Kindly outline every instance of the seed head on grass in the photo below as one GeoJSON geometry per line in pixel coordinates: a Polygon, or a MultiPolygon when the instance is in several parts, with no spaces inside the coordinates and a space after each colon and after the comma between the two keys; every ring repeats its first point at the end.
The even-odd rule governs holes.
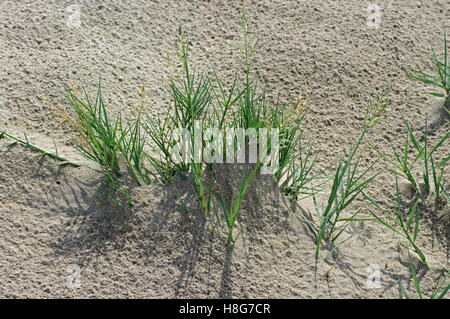
{"type": "Polygon", "coordinates": [[[178,35],[177,54],[183,68],[183,77],[177,80],[173,76],[169,83],[169,92],[172,98],[174,109],[164,120],[159,118],[155,120],[147,114],[143,127],[150,139],[156,147],[157,157],[145,153],[156,173],[162,180],[169,182],[175,174],[184,175],[189,172],[193,176],[194,190],[200,200],[202,211],[205,211],[207,207],[205,195],[205,190],[202,179],[203,161],[198,161],[195,147],[191,148],[192,153],[185,154],[185,148],[178,149],[180,161],[175,160],[172,153],[174,146],[180,143],[183,137],[175,138],[174,133],[180,130],[189,133],[191,145],[195,145],[198,139],[204,146],[202,129],[210,122],[208,110],[211,104],[211,79],[209,75],[201,75],[197,77],[195,71],[191,70],[189,60],[189,51],[188,42],[180,28],[178,35]]]}
{"type": "Polygon", "coordinates": [[[376,94],[376,97],[375,101],[369,100],[366,108],[365,115],[365,125],[370,128],[385,118],[385,112],[391,101],[389,96],[390,90],[390,85],[391,84],[387,83],[380,92],[376,94]]]}

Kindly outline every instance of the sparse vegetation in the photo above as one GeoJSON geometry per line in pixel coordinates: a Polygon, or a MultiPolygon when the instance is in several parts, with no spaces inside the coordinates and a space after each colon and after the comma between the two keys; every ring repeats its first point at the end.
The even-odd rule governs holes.
{"type": "Polygon", "coordinates": [[[444,60],[442,61],[438,58],[433,48],[432,49],[433,54],[430,58],[431,63],[437,72],[437,75],[431,75],[416,69],[409,68],[409,70],[414,73],[408,75],[412,78],[420,81],[426,84],[429,84],[445,91],[445,94],[437,92],[430,92],[432,95],[446,98],[444,108],[448,113],[450,110],[450,58],[448,54],[447,36],[444,32],[444,60]]]}
{"type": "MultiPolygon", "coordinates": [[[[450,288],[450,284],[447,284],[447,286],[444,286],[447,280],[449,274],[448,270],[443,268],[429,299],[443,299],[448,292],[450,288]]],[[[408,252],[410,269],[415,288],[419,299],[423,299],[423,295],[419,280],[418,280],[413,260],[408,250],[408,252]]],[[[401,277],[397,274],[399,284],[401,292],[401,298],[411,299],[409,295],[406,291],[402,283],[401,277]]]]}
{"type": "MultiPolygon", "coordinates": [[[[398,235],[400,247],[407,248],[412,279],[419,299],[423,296],[410,250],[415,253],[428,270],[433,267],[418,244],[421,206],[430,195],[434,194],[435,208],[443,207],[450,202],[446,180],[446,169],[450,156],[438,154],[438,150],[448,150],[449,131],[432,145],[427,117],[424,131],[420,139],[409,121],[402,117],[406,130],[404,145],[400,150],[389,141],[391,154],[387,154],[367,140],[368,132],[383,119],[390,104],[390,84],[385,85],[366,105],[362,130],[354,146],[349,146],[346,155],[322,170],[317,169],[319,155],[312,143],[306,144],[302,124],[308,113],[307,86],[293,103],[272,103],[266,88],[252,72],[252,56],[257,50],[257,41],[250,40],[248,23],[244,12],[241,17],[243,32],[243,43],[241,49],[245,79],[240,84],[238,72],[233,76],[229,89],[214,68],[208,72],[199,74],[191,67],[188,42],[180,29],[178,36],[177,55],[183,71],[180,79],[171,78],[168,85],[172,106],[166,117],[150,114],[143,103],[132,119],[125,119],[119,109],[116,113],[104,102],[100,79],[93,99],[85,87],[64,86],[72,112],[57,111],[74,129],[77,135],[72,140],[74,147],[88,160],[94,163],[104,179],[108,194],[120,206],[113,196],[118,193],[125,195],[131,207],[132,203],[129,193],[121,188],[127,175],[138,186],[160,182],[172,186],[185,214],[200,213],[207,219],[215,217],[213,231],[224,224],[227,235],[227,244],[232,250],[242,231],[236,234],[237,222],[242,214],[241,207],[256,175],[267,168],[268,154],[278,153],[278,164],[268,176],[278,183],[280,193],[288,198],[292,208],[301,200],[311,196],[316,209],[315,214],[306,215],[294,210],[309,230],[314,240],[316,259],[326,244],[332,247],[324,259],[355,236],[347,232],[351,223],[365,221],[376,222],[398,235]],[[250,158],[246,152],[259,142],[259,151],[252,161],[246,161],[239,182],[239,187],[227,194],[224,185],[212,176],[219,164],[232,156],[236,162],[239,152],[250,158]],[[375,171],[376,164],[384,160],[386,168],[395,178],[395,207],[385,208],[365,191],[382,171],[375,171]],[[176,176],[190,182],[199,212],[191,210],[193,205],[186,204],[173,181],[176,176]],[[410,206],[402,202],[399,186],[399,177],[409,182],[415,193],[410,206]],[[359,153],[365,141],[379,155],[364,167],[359,153]],[[363,208],[350,209],[361,197],[368,205],[368,217],[363,216],[363,208]],[[246,130],[240,145],[239,134],[232,135],[232,140],[228,140],[223,133],[234,132],[241,128],[246,130]],[[259,129],[276,129],[277,138],[260,133],[259,129]],[[217,139],[207,133],[209,128],[216,128],[222,135],[217,139]],[[320,194],[326,197],[323,209],[317,203],[320,194]],[[267,152],[261,152],[261,143],[267,141],[267,152]],[[208,155],[202,151],[208,145],[214,145],[208,155]],[[326,175],[331,168],[333,173],[326,175]]],[[[446,98],[445,110],[449,113],[450,89],[450,64],[445,34],[444,61],[440,61],[434,51],[430,59],[437,71],[437,77],[411,68],[410,77],[444,90],[446,94],[431,92],[435,96],[446,98]]],[[[60,156],[56,147],[53,153],[31,143],[26,136],[22,139],[0,130],[0,139],[9,138],[38,152],[37,156],[48,156],[59,161],[56,165],[79,165],[60,156]]],[[[444,298],[450,288],[450,283],[445,286],[449,273],[444,269],[430,298],[444,298]]],[[[410,298],[398,275],[401,296],[410,298]]],[[[258,184],[257,197],[262,195],[258,184]]],[[[144,102],[145,85],[141,91],[144,102]]]]}
{"type": "Polygon", "coordinates": [[[426,258],[421,249],[417,246],[416,241],[418,237],[419,229],[419,211],[418,207],[419,199],[416,199],[412,208],[406,221],[404,219],[404,211],[401,204],[397,175],[396,178],[396,184],[395,188],[396,200],[396,211],[395,215],[392,215],[387,211],[379,206],[375,201],[368,197],[369,200],[373,205],[382,215],[375,213],[369,208],[370,213],[374,216],[376,220],[400,236],[407,244],[404,244],[400,239],[400,245],[406,248],[411,248],[407,245],[409,244],[427,267],[429,268],[426,258]],[[388,218],[385,221],[381,216],[388,218]]]}
{"type": "Polygon", "coordinates": [[[393,156],[388,155],[383,153],[369,142],[372,148],[390,165],[387,169],[395,175],[400,176],[408,180],[420,198],[424,199],[431,189],[430,174],[430,168],[433,180],[436,199],[437,203],[441,198],[441,194],[445,193],[444,182],[444,169],[450,157],[449,155],[436,165],[433,156],[434,152],[443,144],[446,142],[450,134],[449,132],[441,138],[435,146],[431,147],[428,143],[428,125],[426,120],[425,131],[423,137],[423,146],[415,136],[409,122],[403,118],[406,128],[407,127],[408,133],[405,138],[405,146],[402,154],[390,143],[393,154],[393,156]],[[422,159],[422,175],[423,179],[420,183],[413,171],[414,165],[422,159]],[[408,155],[413,150],[417,151],[411,163],[408,155]],[[413,142],[411,147],[410,140],[413,142]]]}
{"type": "MultiPolygon", "coordinates": [[[[31,143],[25,133],[24,135],[24,139],[19,138],[13,135],[8,133],[5,131],[2,132],[0,132],[0,139],[4,138],[2,137],[7,137],[13,140],[14,141],[8,145],[10,146],[13,144],[18,143],[22,144],[38,152],[37,156],[44,157],[44,156],[48,156],[55,159],[59,161],[56,165],[60,166],[65,165],[71,165],[75,167],[78,167],[79,165],[73,162],[58,155],[58,150],[55,144],[55,152],[51,152],[43,149],[31,143]]],[[[1,151],[6,144],[5,143],[0,150],[1,151]]]]}
{"type": "Polygon", "coordinates": [[[364,126],[364,128],[355,146],[350,148],[347,159],[341,159],[336,168],[326,207],[323,211],[316,207],[317,213],[316,218],[310,218],[309,220],[302,216],[302,219],[307,223],[309,228],[314,235],[316,242],[316,256],[318,256],[323,240],[334,244],[334,250],[349,240],[352,236],[339,240],[351,222],[362,221],[356,216],[361,212],[358,209],[351,217],[345,218],[341,216],[342,212],[355,200],[374,179],[378,174],[377,172],[368,178],[376,162],[375,161],[361,173],[357,174],[359,166],[360,156],[355,161],[355,156],[368,130],[381,120],[388,103],[387,96],[389,92],[389,86],[387,86],[376,96],[376,103],[369,102],[366,108],[364,126]]]}

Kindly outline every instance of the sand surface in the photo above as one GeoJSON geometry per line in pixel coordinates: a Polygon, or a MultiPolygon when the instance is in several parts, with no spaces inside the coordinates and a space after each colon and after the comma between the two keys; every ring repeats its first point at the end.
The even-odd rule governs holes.
{"type": "MultiPolygon", "coordinates": [[[[444,28],[450,33],[450,0],[416,1],[403,0],[375,1],[382,9],[379,27],[369,27],[367,8],[373,1],[108,1],[82,0],[73,8],[73,1],[1,0],[0,8],[0,129],[22,136],[24,132],[33,143],[51,151],[56,143],[60,154],[83,165],[87,163],[70,145],[71,128],[61,122],[45,99],[69,110],[62,84],[85,82],[93,90],[101,74],[104,97],[112,108],[127,113],[140,103],[141,84],[146,83],[146,108],[154,115],[165,115],[170,106],[166,77],[177,70],[173,63],[178,28],[182,27],[190,40],[192,64],[200,71],[209,71],[212,64],[223,79],[244,68],[236,44],[240,42],[239,18],[241,9],[245,7],[251,26],[252,36],[260,40],[253,65],[272,96],[284,101],[295,98],[305,83],[308,87],[309,112],[303,123],[306,134],[321,151],[318,170],[337,162],[361,133],[365,105],[372,92],[390,81],[392,102],[384,121],[371,130],[368,139],[383,151],[389,151],[389,141],[401,148],[406,131],[401,114],[417,129],[424,126],[426,115],[432,129],[430,139],[432,144],[449,131],[449,125],[439,107],[443,101],[426,93],[430,88],[405,76],[403,68],[407,66],[429,71],[430,44],[441,54],[444,28]]],[[[100,175],[86,167],[55,166],[55,159],[35,157],[37,153],[21,145],[4,147],[0,154],[0,298],[75,298],[177,298],[398,298],[400,294],[395,269],[399,272],[408,292],[415,297],[406,251],[399,248],[397,236],[376,222],[357,223],[349,230],[356,236],[340,249],[340,254],[324,261],[327,251],[316,261],[312,235],[304,224],[289,210],[288,199],[281,196],[273,179],[258,177],[263,193],[251,188],[244,201],[238,226],[243,232],[232,252],[225,244],[225,229],[212,233],[213,219],[205,219],[195,207],[196,203],[189,185],[183,179],[175,182],[184,199],[193,209],[186,215],[172,187],[159,184],[132,188],[134,207],[122,210],[101,203],[100,175]],[[372,287],[368,281],[374,274],[380,278],[380,286],[372,287]]],[[[450,210],[448,205],[435,210],[431,203],[422,208],[419,244],[423,248],[431,267],[429,271],[414,257],[424,294],[429,297],[442,266],[449,268],[449,242],[448,220],[439,220],[436,216],[450,210]]],[[[395,179],[385,170],[371,185],[367,193],[392,212],[395,179]]],[[[365,143],[361,148],[363,166],[367,167],[377,155],[365,143]]],[[[231,184],[238,183],[234,169],[221,176],[231,184]]],[[[306,200],[297,202],[299,209],[312,212],[313,204],[306,200]]],[[[449,141],[441,147],[437,159],[449,156],[449,141]]],[[[362,201],[351,207],[349,214],[362,207],[364,211],[368,203],[362,201]]],[[[408,199],[409,190],[401,180],[402,194],[408,199]]]]}

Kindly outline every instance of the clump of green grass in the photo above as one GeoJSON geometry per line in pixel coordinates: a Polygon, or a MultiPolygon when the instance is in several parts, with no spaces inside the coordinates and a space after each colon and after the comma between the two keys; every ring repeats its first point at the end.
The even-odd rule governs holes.
{"type": "Polygon", "coordinates": [[[395,188],[396,204],[396,210],[395,214],[391,214],[387,211],[379,206],[375,201],[364,194],[379,213],[376,213],[369,208],[369,211],[376,220],[386,227],[392,230],[400,236],[400,245],[408,249],[412,248],[428,269],[429,267],[426,258],[423,252],[416,243],[419,230],[419,203],[424,201],[431,193],[434,189],[436,207],[440,206],[444,199],[449,199],[448,194],[445,188],[445,168],[450,157],[446,157],[438,163],[435,162],[435,153],[448,139],[450,133],[446,133],[435,145],[430,145],[429,140],[428,121],[426,117],[422,141],[417,138],[409,122],[402,116],[403,121],[407,129],[403,151],[399,151],[389,142],[393,155],[391,156],[383,153],[368,141],[368,143],[388,165],[387,170],[394,174],[396,182],[395,188]],[[415,191],[417,196],[412,207],[406,215],[401,205],[398,182],[399,177],[406,179],[415,191]],[[421,163],[422,179],[417,178],[413,168],[417,163],[421,163]],[[414,152],[414,157],[410,160],[410,153],[414,152]]]}
{"type": "Polygon", "coordinates": [[[355,147],[350,149],[349,154],[346,160],[341,159],[336,169],[331,190],[328,199],[326,209],[318,214],[318,225],[309,223],[310,229],[313,233],[316,239],[316,254],[318,256],[323,239],[335,244],[337,248],[350,239],[350,237],[337,243],[337,241],[351,222],[363,220],[356,218],[360,211],[360,209],[349,218],[341,217],[342,212],[348,207],[377,175],[366,178],[372,169],[375,162],[371,164],[368,168],[358,175],[356,173],[359,166],[359,158],[353,163],[355,155],[366,131],[364,130],[359,139],[355,147]]]}
{"type": "Polygon", "coordinates": [[[317,215],[315,220],[304,220],[315,237],[316,245],[316,256],[318,256],[320,251],[321,246],[324,241],[334,244],[334,248],[329,252],[325,258],[333,251],[346,242],[354,236],[354,234],[342,240],[343,233],[352,222],[365,220],[357,217],[361,210],[357,211],[348,218],[342,217],[343,211],[355,200],[374,179],[380,173],[376,173],[369,177],[374,165],[378,161],[375,161],[367,168],[358,174],[360,157],[355,159],[356,154],[368,130],[380,121],[388,104],[386,96],[389,92],[389,87],[387,85],[377,97],[374,103],[369,102],[366,108],[364,123],[364,128],[355,146],[350,148],[347,158],[342,158],[339,162],[335,171],[331,189],[328,198],[327,204],[324,211],[317,209],[317,215]]]}
{"type": "MultiPolygon", "coordinates": [[[[238,218],[241,204],[254,177],[264,165],[266,158],[257,158],[252,169],[248,164],[242,179],[240,188],[232,194],[230,203],[226,203],[220,185],[215,185],[216,191],[212,195],[203,181],[204,158],[199,162],[193,149],[191,154],[180,154],[187,162],[174,161],[171,150],[180,140],[171,133],[177,129],[186,129],[194,145],[197,138],[205,146],[204,135],[196,132],[195,125],[200,126],[200,133],[204,127],[214,127],[226,133],[236,129],[253,129],[256,134],[244,137],[245,149],[258,140],[266,138],[258,135],[258,129],[267,129],[274,128],[279,130],[280,157],[279,166],[274,173],[278,182],[282,177],[287,180],[282,187],[283,191],[296,197],[305,191],[309,176],[316,161],[316,157],[310,164],[311,150],[305,155],[301,149],[300,124],[306,110],[305,101],[301,99],[294,105],[279,106],[271,107],[267,97],[266,87],[260,87],[257,79],[253,79],[251,73],[252,57],[257,47],[257,42],[250,39],[247,19],[244,11],[240,18],[243,31],[243,44],[240,48],[245,66],[245,78],[242,88],[239,84],[236,73],[230,88],[226,89],[215,70],[212,77],[204,74],[198,78],[191,69],[189,63],[189,51],[186,39],[180,30],[178,40],[178,55],[184,70],[181,81],[170,80],[170,91],[174,104],[173,113],[164,120],[153,120],[148,114],[143,126],[154,145],[157,156],[147,156],[157,176],[168,183],[174,175],[192,176],[193,186],[203,212],[209,212],[212,208],[217,216],[222,215],[229,232],[228,241],[234,244],[233,233],[234,226],[238,218]],[[293,163],[300,157],[300,166],[293,163]],[[218,214],[221,209],[223,214],[218,214]]],[[[236,154],[239,144],[233,139],[231,149],[225,148],[224,157],[230,151],[236,154]]],[[[269,138],[267,152],[271,153],[274,141],[269,138]]],[[[214,170],[215,161],[207,164],[210,170],[214,170]]],[[[224,140],[223,146],[229,141],[224,140]]]]}
{"type": "MultiPolygon", "coordinates": [[[[245,138],[244,143],[245,150],[258,140],[266,138],[258,135],[258,129],[276,129],[279,133],[279,164],[274,173],[282,193],[289,196],[295,201],[300,196],[314,196],[323,182],[313,186],[313,182],[321,178],[318,174],[312,174],[317,161],[317,152],[314,156],[311,146],[306,152],[302,144],[301,124],[307,109],[304,95],[294,104],[271,106],[267,97],[266,87],[260,87],[257,79],[251,76],[252,57],[257,47],[257,42],[250,39],[248,32],[248,22],[244,12],[240,18],[244,32],[241,50],[245,69],[245,80],[241,88],[235,75],[231,88],[227,90],[214,69],[212,74],[198,74],[190,67],[188,45],[183,33],[179,32],[177,54],[183,68],[182,80],[170,79],[169,90],[173,103],[173,110],[163,119],[154,119],[142,108],[134,122],[125,122],[119,113],[113,117],[103,102],[99,83],[95,100],[91,99],[83,87],[83,98],[66,87],[70,103],[76,114],[76,119],[69,118],[83,140],[75,146],[87,158],[97,163],[112,188],[116,188],[122,179],[121,161],[125,163],[137,183],[149,184],[156,178],[168,184],[176,174],[190,179],[204,215],[213,209],[217,220],[216,225],[220,224],[219,216],[223,216],[228,230],[228,243],[235,243],[234,226],[238,218],[241,204],[254,177],[266,163],[266,158],[258,157],[254,166],[247,165],[238,190],[232,193],[231,202],[226,203],[220,185],[215,185],[215,191],[203,181],[205,162],[210,170],[214,170],[215,161],[206,163],[202,155],[193,147],[189,150],[176,148],[183,138],[173,133],[182,128],[187,134],[191,146],[199,142],[205,147],[204,132],[205,127],[215,127],[226,132],[239,128],[253,129],[256,134],[245,138]],[[151,155],[148,146],[153,148],[155,155],[151,155]],[[145,165],[150,164],[151,170],[145,165]]],[[[359,159],[354,163],[354,157],[367,129],[374,125],[383,111],[381,102],[377,101],[376,105],[368,106],[366,127],[355,148],[350,150],[349,156],[338,165],[328,206],[321,216],[319,227],[313,228],[317,236],[317,252],[324,238],[335,241],[354,218],[346,219],[340,217],[340,213],[358,196],[374,177],[364,179],[372,167],[361,174],[357,174],[359,159]],[[336,225],[342,222],[347,223],[341,228],[336,225]]],[[[275,140],[267,139],[268,153],[273,154],[275,140]]],[[[237,152],[238,143],[233,139],[231,152],[237,152]]],[[[188,206],[183,202],[183,207],[187,212],[188,206]]]]}
{"type": "Polygon", "coordinates": [[[400,236],[400,245],[408,249],[408,248],[412,247],[413,249],[429,270],[429,267],[424,254],[421,249],[417,246],[416,242],[419,231],[419,210],[418,208],[419,198],[416,199],[407,219],[405,220],[405,215],[400,202],[400,195],[397,175],[396,178],[396,184],[395,188],[396,198],[396,211],[394,216],[379,206],[374,200],[367,196],[366,197],[381,214],[377,214],[369,208],[369,212],[374,216],[377,221],[400,236]],[[382,218],[383,215],[386,218],[382,218]]]}
{"type": "Polygon", "coordinates": [[[414,134],[410,124],[407,120],[402,117],[408,132],[405,138],[405,145],[402,155],[389,141],[394,157],[383,153],[369,142],[369,145],[391,166],[386,168],[396,176],[400,176],[408,180],[421,199],[425,199],[427,194],[429,194],[432,185],[434,186],[435,199],[437,204],[441,200],[443,195],[448,198],[444,185],[444,177],[445,167],[450,157],[448,156],[436,164],[433,156],[437,149],[446,142],[450,134],[450,131],[446,134],[433,146],[429,146],[428,125],[427,119],[423,136],[423,143],[421,144],[414,134]],[[418,181],[413,172],[414,166],[420,159],[422,163],[422,183],[418,181]],[[417,152],[411,163],[408,155],[412,148],[417,152]],[[431,177],[433,183],[431,184],[431,177]]]}
{"type": "MultiPolygon", "coordinates": [[[[318,176],[311,173],[317,161],[317,153],[314,157],[311,148],[306,153],[301,143],[302,133],[300,128],[302,120],[306,112],[306,102],[300,98],[297,103],[292,105],[270,107],[266,95],[266,88],[258,89],[258,80],[252,80],[250,74],[251,57],[257,45],[250,45],[246,33],[248,29],[244,13],[240,19],[244,27],[244,44],[242,50],[245,66],[245,79],[244,88],[239,90],[236,76],[228,94],[214,70],[213,74],[216,81],[215,86],[211,85],[211,80],[206,76],[201,76],[199,81],[195,82],[194,73],[190,71],[188,60],[188,48],[181,32],[178,40],[181,42],[179,54],[184,70],[183,80],[179,83],[171,82],[170,86],[175,108],[174,114],[164,121],[154,121],[149,118],[149,125],[143,125],[159,151],[159,159],[151,157],[150,161],[163,180],[169,181],[173,175],[190,172],[195,186],[194,190],[199,200],[202,211],[209,211],[212,206],[218,217],[217,207],[221,208],[229,231],[228,242],[233,242],[233,229],[239,214],[239,208],[252,179],[265,162],[260,157],[250,173],[246,170],[241,181],[241,186],[237,192],[232,194],[230,203],[226,204],[220,185],[218,185],[216,195],[220,199],[217,206],[215,197],[205,191],[202,176],[203,162],[194,162],[195,154],[186,154],[192,161],[188,163],[176,163],[171,158],[170,147],[177,143],[169,131],[178,128],[185,128],[189,132],[193,142],[196,137],[194,127],[197,121],[202,128],[206,125],[212,125],[228,131],[240,127],[247,129],[274,128],[279,129],[279,166],[274,173],[283,194],[291,196],[294,201],[300,195],[312,196],[319,191],[318,185],[312,186],[318,176]]],[[[377,102],[367,105],[364,130],[355,148],[351,149],[347,159],[341,161],[337,168],[327,207],[320,217],[319,227],[311,225],[311,229],[317,238],[317,254],[324,239],[334,242],[338,239],[351,221],[355,221],[357,213],[350,218],[341,218],[340,214],[363,190],[376,176],[366,178],[374,164],[361,174],[356,174],[359,166],[359,159],[354,163],[355,154],[367,130],[379,121],[388,103],[387,97],[388,87],[377,97],[377,102]]],[[[245,139],[245,147],[252,143],[251,138],[245,139]]],[[[262,138],[260,135],[253,138],[262,138]]]]}
{"type": "MultiPolygon", "coordinates": [[[[218,192],[220,199],[220,203],[225,221],[228,229],[228,233],[227,242],[233,245],[230,247],[233,248],[236,241],[240,234],[233,240],[233,231],[237,220],[239,216],[240,208],[242,201],[247,190],[253,178],[260,168],[263,163],[259,162],[250,170],[250,164],[247,164],[246,163],[239,190],[235,193],[233,191],[231,201],[228,205],[225,201],[223,194],[220,188],[218,192]]],[[[213,207],[216,212],[216,216],[218,215],[216,205],[213,200],[213,207]]]]}
{"type": "MultiPolygon", "coordinates": [[[[273,141],[268,138],[268,153],[278,151],[279,157],[278,165],[273,171],[276,181],[280,183],[280,189],[283,194],[297,198],[300,193],[304,194],[308,191],[310,195],[318,191],[317,188],[308,188],[309,182],[319,177],[310,174],[316,162],[317,156],[311,161],[311,149],[305,154],[301,144],[302,133],[300,127],[307,110],[306,97],[306,88],[300,95],[296,103],[282,106],[277,102],[272,108],[267,98],[267,87],[258,88],[258,79],[251,79],[251,58],[257,48],[257,40],[250,39],[248,22],[244,11],[241,16],[241,23],[243,30],[243,44],[240,48],[243,57],[245,70],[245,80],[243,89],[236,89],[236,76],[227,98],[220,82],[217,81],[222,97],[219,127],[225,126],[226,113],[232,106],[237,105],[237,110],[231,114],[231,122],[226,129],[231,130],[238,127],[246,129],[255,129],[256,136],[250,137],[244,142],[247,149],[253,138],[260,141],[266,137],[259,135],[258,129],[278,129],[278,139],[279,145],[277,151],[273,147],[273,141]],[[232,93],[236,90],[236,96],[232,98],[232,93]],[[295,163],[300,158],[300,164],[295,163]],[[283,184],[279,182],[283,179],[283,184]]],[[[232,194],[231,203],[227,205],[219,188],[220,203],[225,216],[226,224],[229,230],[228,242],[233,242],[233,228],[239,214],[239,209],[243,198],[254,176],[261,169],[268,157],[263,156],[257,158],[256,163],[251,170],[247,163],[239,191],[232,194]]]]}
{"type": "Polygon", "coordinates": [[[442,61],[439,60],[433,48],[432,47],[433,55],[429,58],[432,64],[437,72],[437,76],[428,74],[424,72],[410,68],[408,69],[413,73],[408,75],[412,78],[420,81],[426,84],[429,84],[445,91],[445,94],[437,92],[430,92],[432,95],[440,97],[446,97],[446,101],[444,107],[444,108],[448,113],[450,110],[450,59],[448,55],[448,51],[447,38],[444,32],[444,60],[442,61]]]}
{"type": "MultiPolygon", "coordinates": [[[[236,89],[237,85],[236,76],[227,97],[221,83],[216,74],[217,85],[219,88],[222,99],[217,98],[218,94],[213,90],[221,112],[216,115],[218,127],[220,128],[225,127],[226,130],[232,130],[238,127],[246,129],[254,129],[256,134],[245,139],[244,144],[245,149],[252,143],[259,139],[260,143],[264,137],[259,135],[258,129],[265,128],[275,128],[282,129],[280,133],[280,159],[281,165],[284,167],[288,157],[292,155],[293,147],[295,142],[293,142],[300,123],[296,123],[296,127],[288,127],[282,123],[284,109],[277,108],[270,108],[266,97],[267,92],[265,87],[259,93],[258,80],[251,80],[251,57],[257,49],[257,41],[252,42],[249,37],[249,31],[248,22],[244,11],[241,16],[241,25],[243,29],[243,45],[240,49],[243,57],[245,68],[245,83],[243,89],[236,89]],[[230,115],[231,121],[227,126],[227,113],[235,104],[238,109],[230,115]],[[236,97],[231,96],[235,90],[237,91],[236,97]]],[[[239,235],[233,240],[233,232],[235,224],[239,216],[240,206],[248,188],[255,175],[259,172],[266,159],[264,156],[256,158],[256,164],[246,164],[241,181],[239,190],[232,193],[231,201],[228,205],[225,201],[223,194],[219,185],[217,192],[225,221],[228,228],[228,243],[232,243],[232,248],[239,235]]],[[[267,141],[268,145],[267,151],[271,154],[273,146],[273,142],[270,137],[267,141]]],[[[236,152],[238,147],[233,143],[232,151],[236,152]]],[[[282,170],[279,167],[275,175],[282,170]]],[[[216,211],[216,205],[213,201],[213,206],[216,211]]]]}
{"type": "Polygon", "coordinates": [[[267,117],[268,107],[266,97],[266,88],[264,87],[262,94],[258,94],[258,80],[250,80],[250,74],[252,62],[251,58],[257,49],[257,40],[253,41],[250,39],[249,32],[249,24],[244,10],[241,15],[241,26],[243,30],[242,34],[243,40],[243,45],[239,47],[244,60],[245,74],[245,92],[239,100],[239,107],[235,121],[242,127],[246,129],[251,128],[257,129],[266,125],[264,121],[267,117]]]}
{"type": "MultiPolygon", "coordinates": [[[[445,158],[440,162],[436,164],[434,160],[433,155],[440,146],[445,143],[450,135],[449,131],[438,141],[434,147],[429,145],[428,140],[429,140],[428,133],[428,121],[426,118],[423,145],[420,144],[414,135],[409,122],[404,119],[407,128],[415,149],[420,157],[422,158],[423,164],[423,172],[422,174],[426,192],[431,192],[430,173],[430,168],[433,180],[435,199],[437,205],[442,199],[441,194],[445,194],[448,200],[448,195],[446,192],[443,179],[446,165],[450,157],[450,155],[445,158]]],[[[423,194],[419,194],[423,199],[423,194]]]]}
{"type": "Polygon", "coordinates": [[[144,124],[144,128],[150,138],[156,146],[156,150],[159,155],[159,159],[147,154],[151,164],[161,179],[168,183],[176,173],[183,174],[191,172],[195,187],[194,189],[200,201],[202,210],[206,211],[207,205],[202,177],[203,161],[193,146],[190,150],[181,149],[175,158],[179,158],[180,162],[175,159],[171,150],[177,143],[177,139],[172,135],[175,130],[183,129],[187,132],[191,140],[191,145],[195,145],[198,140],[203,144],[203,129],[210,120],[208,110],[211,103],[211,78],[207,75],[202,75],[197,79],[195,72],[191,71],[188,59],[189,52],[187,42],[183,34],[180,29],[178,37],[179,48],[177,53],[183,66],[184,72],[182,80],[177,82],[172,79],[170,83],[170,91],[174,104],[174,109],[173,114],[169,115],[163,122],[161,119],[153,120],[147,113],[147,123],[144,124]],[[192,152],[189,154],[182,154],[183,151],[192,152]]]}
{"type": "Polygon", "coordinates": [[[87,159],[97,164],[104,175],[109,185],[115,188],[122,175],[120,168],[120,155],[121,145],[127,133],[121,130],[122,124],[122,120],[120,114],[113,118],[111,118],[102,98],[100,80],[99,82],[95,99],[91,98],[83,86],[84,99],[73,90],[67,86],[65,88],[69,101],[76,115],[75,121],[71,117],[67,117],[79,134],[81,142],[75,142],[76,149],[87,159]]]}
{"type": "MultiPolygon", "coordinates": [[[[101,80],[99,80],[94,100],[83,85],[81,93],[76,87],[65,86],[67,97],[74,114],[55,108],[58,114],[68,122],[69,122],[78,134],[78,138],[73,138],[72,142],[77,150],[87,159],[96,164],[99,172],[103,175],[107,197],[120,207],[124,207],[115,199],[116,195],[124,195],[129,206],[133,206],[128,190],[123,189],[125,173],[129,172],[137,185],[149,184],[153,181],[150,176],[152,172],[146,167],[145,162],[148,156],[145,150],[147,142],[147,137],[143,129],[142,118],[142,106],[134,120],[124,120],[120,112],[114,114],[104,102],[102,97],[101,80]]],[[[142,96],[144,93],[144,86],[142,86],[142,96]]]]}

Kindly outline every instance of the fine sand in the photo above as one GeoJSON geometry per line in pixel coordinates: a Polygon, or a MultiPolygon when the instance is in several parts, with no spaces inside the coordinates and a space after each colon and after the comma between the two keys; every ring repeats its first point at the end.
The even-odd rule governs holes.
{"type": "MultiPolygon", "coordinates": [[[[70,0],[5,0],[0,2],[0,128],[21,137],[25,133],[34,144],[49,150],[57,146],[59,154],[80,164],[88,164],[70,144],[71,128],[60,121],[47,101],[69,110],[62,84],[82,82],[93,91],[101,74],[104,97],[111,108],[129,114],[140,101],[141,87],[145,81],[145,106],[152,115],[166,115],[170,105],[166,78],[178,71],[175,55],[177,32],[181,26],[190,41],[192,63],[199,72],[211,70],[212,64],[223,80],[244,69],[237,45],[241,41],[239,20],[241,9],[246,9],[253,38],[259,39],[253,67],[273,97],[285,102],[295,98],[306,83],[308,88],[309,113],[302,124],[307,136],[321,152],[317,169],[335,166],[361,132],[365,105],[372,92],[390,81],[392,102],[386,113],[386,119],[369,132],[367,138],[384,152],[389,153],[389,141],[398,148],[402,148],[406,131],[401,114],[410,122],[419,136],[427,115],[430,126],[430,143],[436,143],[450,128],[441,110],[443,100],[426,94],[431,88],[407,77],[403,66],[429,71],[430,44],[441,54],[443,45],[443,30],[450,34],[450,0],[326,1],[111,1],[81,0],[75,8],[70,0]],[[377,3],[381,9],[381,21],[369,22],[368,5],[377,3]]],[[[415,295],[406,249],[400,247],[393,232],[373,221],[357,222],[348,230],[354,237],[325,261],[329,247],[325,247],[316,261],[313,236],[306,226],[289,208],[289,201],[280,194],[272,176],[257,176],[258,189],[250,188],[242,205],[236,233],[242,232],[232,252],[227,245],[225,228],[212,233],[214,218],[203,218],[188,181],[176,179],[177,189],[191,210],[186,214],[172,186],[159,184],[131,188],[133,207],[122,210],[103,203],[100,176],[88,167],[55,166],[57,160],[35,157],[38,153],[20,144],[4,147],[0,153],[0,298],[114,298],[399,298],[400,294],[396,270],[410,295],[415,295]]],[[[449,211],[449,204],[436,209],[431,198],[420,207],[420,232],[417,240],[432,268],[428,271],[413,253],[424,296],[430,295],[442,267],[449,267],[449,221],[437,217],[449,211]]],[[[395,179],[379,162],[374,168],[382,172],[371,185],[367,193],[389,211],[393,212],[395,179]]],[[[239,168],[233,167],[218,173],[231,190],[239,185],[239,168]]],[[[362,169],[371,164],[377,155],[366,143],[360,149],[362,169]]],[[[405,180],[400,180],[401,194],[408,207],[414,199],[405,180]]],[[[367,203],[362,200],[349,207],[349,215],[362,207],[362,217],[368,217],[367,203]]],[[[309,199],[297,202],[298,211],[314,213],[314,206],[309,199]]],[[[448,139],[436,155],[437,160],[449,155],[448,139]]],[[[0,148],[11,139],[1,139],[0,148]]]]}

